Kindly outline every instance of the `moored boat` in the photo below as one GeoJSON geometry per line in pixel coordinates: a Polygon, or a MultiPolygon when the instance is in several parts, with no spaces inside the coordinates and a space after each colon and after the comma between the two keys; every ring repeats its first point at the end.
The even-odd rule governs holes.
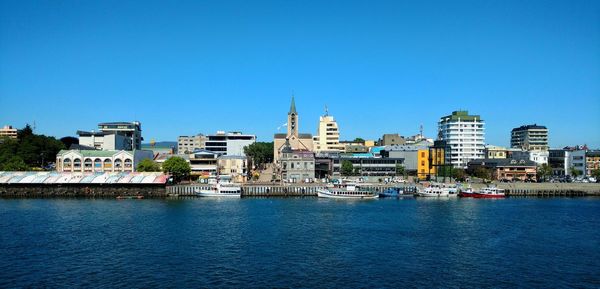
{"type": "Polygon", "coordinates": [[[382,198],[398,198],[403,197],[408,195],[404,193],[404,189],[400,188],[389,188],[379,193],[379,197],[382,198]]]}
{"type": "Polygon", "coordinates": [[[436,184],[432,184],[431,186],[418,190],[415,194],[415,196],[422,197],[449,197],[450,195],[450,189],[436,184]]]}
{"type": "Polygon", "coordinates": [[[325,198],[348,199],[374,199],[379,197],[379,194],[365,190],[355,184],[351,183],[346,183],[348,184],[336,185],[332,188],[318,189],[317,192],[318,197],[325,198]]]}
{"type": "Polygon", "coordinates": [[[201,189],[196,191],[196,194],[201,197],[232,197],[237,198],[241,197],[241,187],[237,185],[233,184],[228,184],[217,183],[216,185],[212,185],[209,189],[201,189]]]}
{"type": "Polygon", "coordinates": [[[505,193],[503,189],[501,189],[494,187],[486,187],[488,188],[484,188],[479,191],[475,193],[474,193],[472,197],[477,198],[505,198],[505,193]]]}

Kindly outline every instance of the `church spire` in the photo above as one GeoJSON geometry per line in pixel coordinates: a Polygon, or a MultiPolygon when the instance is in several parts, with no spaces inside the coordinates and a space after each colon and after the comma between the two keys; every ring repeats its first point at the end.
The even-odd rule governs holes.
{"type": "Polygon", "coordinates": [[[294,114],[298,115],[297,114],[295,103],[294,96],[292,93],[292,96],[290,110],[288,114],[294,114]]]}

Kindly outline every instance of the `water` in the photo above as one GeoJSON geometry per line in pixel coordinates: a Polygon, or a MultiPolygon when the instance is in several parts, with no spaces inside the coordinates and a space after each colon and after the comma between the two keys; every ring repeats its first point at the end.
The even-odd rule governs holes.
{"type": "Polygon", "coordinates": [[[553,287],[600,287],[600,199],[576,198],[481,200],[395,200],[343,201],[312,198],[298,199],[264,199],[216,200],[201,199],[167,200],[13,199],[0,201],[0,288],[13,287],[306,287],[316,288],[363,287],[553,287]]]}

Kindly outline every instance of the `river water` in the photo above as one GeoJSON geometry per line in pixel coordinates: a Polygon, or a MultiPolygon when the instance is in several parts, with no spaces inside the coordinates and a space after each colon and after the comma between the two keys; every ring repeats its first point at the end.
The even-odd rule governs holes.
{"type": "Polygon", "coordinates": [[[511,198],[502,200],[460,199],[456,200],[422,199],[350,201],[309,198],[249,198],[232,200],[190,199],[166,200],[57,199],[0,199],[0,288],[15,287],[228,287],[232,288],[297,287],[320,288],[376,287],[400,288],[413,287],[432,288],[441,287],[498,288],[531,287],[540,288],[581,287],[600,288],[600,198],[511,198]]]}

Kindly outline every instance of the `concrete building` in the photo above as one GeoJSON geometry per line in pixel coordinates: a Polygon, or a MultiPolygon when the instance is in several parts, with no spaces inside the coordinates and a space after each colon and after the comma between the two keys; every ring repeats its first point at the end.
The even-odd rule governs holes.
{"type": "Polygon", "coordinates": [[[280,173],[281,180],[285,182],[297,182],[312,181],[315,177],[315,156],[313,152],[306,150],[293,149],[289,141],[286,141],[279,152],[278,162],[278,166],[280,173]]]}
{"type": "Polygon", "coordinates": [[[137,121],[132,122],[110,122],[102,123],[98,124],[98,127],[101,132],[109,133],[113,132],[117,134],[122,134],[128,137],[132,140],[132,144],[133,149],[137,150],[141,150],[141,144],[143,140],[141,127],[141,123],[137,121]]]}
{"type": "Polygon", "coordinates": [[[586,157],[585,155],[586,163],[586,176],[592,176],[592,172],[595,170],[600,169],[600,150],[591,150],[586,152],[586,157]]]}
{"type": "Polygon", "coordinates": [[[90,132],[84,131],[76,131],[79,139],[79,145],[88,147],[93,148],[97,150],[106,150],[110,151],[117,150],[133,150],[132,139],[123,133],[111,131],[111,132],[94,131],[90,132]]]}
{"type": "Polygon", "coordinates": [[[219,131],[213,135],[208,135],[205,144],[205,150],[211,151],[220,155],[224,155],[245,156],[244,147],[248,146],[256,142],[256,135],[243,134],[240,132],[230,132],[226,133],[223,131],[219,131]]]}
{"type": "Polygon", "coordinates": [[[340,144],[339,137],[340,137],[338,124],[337,123],[332,116],[328,115],[328,111],[326,109],[325,115],[321,116],[320,117],[317,133],[317,135],[313,137],[313,147],[315,152],[328,151],[344,151],[344,145],[340,144]]]}
{"type": "Polygon", "coordinates": [[[396,176],[396,169],[397,165],[403,165],[404,159],[400,158],[377,158],[370,153],[366,154],[341,154],[338,156],[333,158],[333,168],[332,177],[342,177],[341,169],[343,161],[349,161],[353,166],[354,174],[360,176],[396,176]]]}
{"type": "Polygon", "coordinates": [[[585,175],[586,171],[586,150],[582,149],[578,149],[574,150],[568,151],[567,155],[566,164],[566,175],[573,176],[572,169],[579,171],[579,176],[585,175]]]}
{"type": "Polygon", "coordinates": [[[446,155],[446,163],[458,168],[465,168],[471,160],[484,158],[485,141],[484,130],[484,122],[479,115],[469,115],[467,111],[454,111],[451,115],[445,116],[440,119],[438,123],[438,139],[446,141],[448,148],[445,153],[446,155]]]}
{"type": "Polygon", "coordinates": [[[537,166],[535,162],[524,159],[479,159],[470,161],[468,165],[468,171],[472,172],[479,167],[486,168],[492,172],[492,178],[496,180],[506,180],[510,181],[515,180],[522,180],[520,181],[530,180],[535,181],[537,176],[537,166]]]}
{"type": "Polygon", "coordinates": [[[217,162],[219,175],[222,176],[226,175],[231,177],[232,181],[241,183],[246,181],[248,177],[249,167],[248,158],[244,156],[224,155],[218,157],[217,162]]]}
{"type": "Polygon", "coordinates": [[[526,125],[516,128],[512,129],[511,134],[511,147],[520,149],[528,151],[548,151],[548,131],[546,127],[535,124],[531,125],[526,125]]]}
{"type": "Polygon", "coordinates": [[[56,165],[57,172],[134,172],[137,164],[144,159],[153,159],[153,155],[151,151],[139,150],[132,151],[100,150],[62,150],[57,154],[56,165]]]}
{"type": "Polygon", "coordinates": [[[539,166],[544,164],[548,164],[549,155],[549,151],[528,151],[521,150],[517,151],[512,151],[510,159],[524,159],[529,160],[534,162],[539,166]]]}
{"type": "Polygon", "coordinates": [[[507,158],[507,148],[499,146],[487,145],[486,145],[484,150],[484,154],[485,158],[490,159],[503,159],[507,158]]]}
{"type": "Polygon", "coordinates": [[[402,145],[406,143],[406,141],[403,137],[398,134],[384,134],[380,140],[379,143],[380,146],[385,146],[402,145]]]}
{"type": "Polygon", "coordinates": [[[188,155],[189,162],[191,167],[191,175],[196,176],[203,179],[207,179],[212,177],[216,177],[218,173],[218,159],[219,155],[217,153],[207,150],[199,149],[188,155]]]}
{"type": "Polygon", "coordinates": [[[187,154],[193,153],[192,152],[197,149],[204,149],[206,148],[205,144],[207,140],[206,136],[202,134],[198,134],[193,136],[179,136],[177,143],[177,153],[182,155],[187,154]]]}
{"type": "Polygon", "coordinates": [[[5,125],[4,127],[0,129],[0,138],[5,137],[16,139],[17,137],[17,129],[16,129],[9,125],[5,125]]]}
{"type": "Polygon", "coordinates": [[[287,120],[287,133],[278,133],[274,135],[274,163],[277,163],[280,154],[279,152],[283,147],[285,143],[289,141],[290,146],[292,150],[298,150],[313,151],[313,138],[311,134],[299,133],[299,116],[296,107],[293,95],[292,98],[287,120]]]}
{"type": "Polygon", "coordinates": [[[552,176],[566,176],[568,169],[567,164],[568,164],[567,160],[569,155],[569,151],[565,149],[550,149],[549,152],[548,163],[552,170],[552,176]]]}

